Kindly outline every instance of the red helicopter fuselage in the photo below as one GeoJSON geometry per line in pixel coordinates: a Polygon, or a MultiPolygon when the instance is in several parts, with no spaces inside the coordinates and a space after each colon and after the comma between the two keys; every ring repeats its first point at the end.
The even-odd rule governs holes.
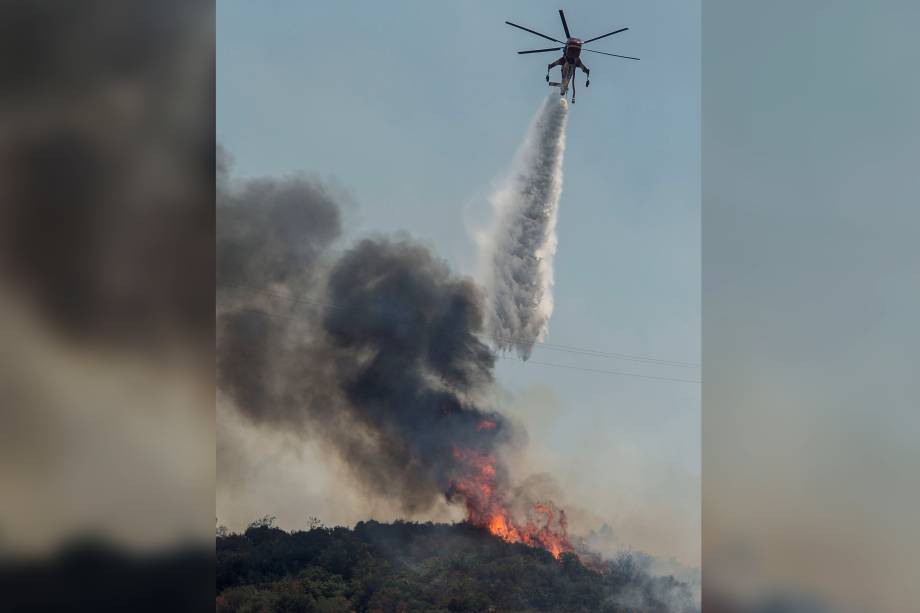
{"type": "Polygon", "coordinates": [[[580,55],[582,47],[582,43],[581,39],[575,38],[569,38],[566,42],[564,53],[564,56],[568,63],[575,63],[580,55]]]}

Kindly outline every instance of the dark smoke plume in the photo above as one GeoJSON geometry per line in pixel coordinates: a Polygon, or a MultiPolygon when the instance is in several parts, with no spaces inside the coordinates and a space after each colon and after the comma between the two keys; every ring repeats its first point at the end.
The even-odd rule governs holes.
{"type": "Polygon", "coordinates": [[[234,190],[228,183],[227,154],[220,150],[220,207],[217,219],[218,247],[217,275],[219,288],[243,285],[263,288],[276,284],[298,284],[309,281],[322,252],[341,235],[340,213],[335,194],[318,182],[297,175],[284,179],[253,179],[234,190]]]}
{"type": "MultiPolygon", "coordinates": [[[[332,250],[343,229],[334,191],[322,183],[302,177],[251,180],[234,186],[223,176],[219,182],[217,259],[219,263],[218,386],[249,422],[309,438],[340,459],[366,495],[395,502],[406,514],[424,513],[443,500],[466,507],[468,521],[508,540],[511,528],[523,533],[512,541],[570,553],[565,513],[549,500],[555,496],[551,482],[539,475],[514,485],[502,460],[502,447],[520,440],[508,420],[488,409],[484,399],[492,388],[495,356],[479,339],[487,318],[482,294],[471,279],[458,277],[429,248],[404,235],[363,239],[340,254],[332,250]],[[491,520],[501,516],[503,530],[494,531],[491,520]]],[[[659,589],[645,570],[631,574],[621,594],[632,607],[647,606],[649,589],[659,589]]],[[[659,591],[669,597],[684,584],[666,584],[659,591]]],[[[598,572],[618,574],[612,563],[597,563],[598,572]]],[[[689,612],[694,609],[674,606],[652,610],[689,612]]],[[[229,450],[218,444],[218,471],[224,464],[219,455],[229,450]]]]}
{"type": "MultiPolygon", "coordinates": [[[[290,422],[303,428],[306,422],[299,418],[309,414],[311,403],[301,409],[284,400],[301,381],[293,378],[294,354],[312,345],[320,310],[308,297],[315,296],[321,285],[317,277],[324,262],[324,253],[341,233],[340,212],[335,200],[326,186],[299,175],[281,179],[253,179],[239,186],[230,184],[228,155],[221,149],[219,153],[217,237],[218,341],[217,370],[218,388],[232,396],[241,412],[259,422],[290,422]]],[[[304,383],[311,388],[309,372],[304,383]]]]}
{"type": "Polygon", "coordinates": [[[457,277],[427,248],[406,237],[365,239],[336,258],[328,250],[341,231],[338,210],[326,186],[298,177],[280,180],[262,179],[220,190],[218,253],[221,301],[218,331],[218,378],[220,387],[248,419],[314,437],[344,460],[356,479],[367,491],[398,502],[406,512],[419,512],[431,507],[465,469],[453,452],[458,448],[490,451],[510,436],[504,419],[479,405],[492,383],[493,354],[476,336],[484,328],[482,296],[471,280],[457,277]],[[496,425],[486,430],[476,427],[486,420],[496,425]]]}

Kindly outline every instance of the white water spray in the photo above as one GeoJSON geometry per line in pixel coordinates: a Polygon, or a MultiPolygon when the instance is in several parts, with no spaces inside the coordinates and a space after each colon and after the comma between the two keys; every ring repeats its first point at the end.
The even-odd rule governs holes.
{"type": "Polygon", "coordinates": [[[552,94],[539,109],[514,160],[509,177],[490,199],[495,211],[494,225],[481,253],[484,276],[490,304],[489,330],[499,350],[515,350],[522,359],[529,358],[534,342],[545,339],[552,310],[553,260],[557,243],[555,230],[563,175],[562,171],[568,106],[564,99],[552,94]]]}

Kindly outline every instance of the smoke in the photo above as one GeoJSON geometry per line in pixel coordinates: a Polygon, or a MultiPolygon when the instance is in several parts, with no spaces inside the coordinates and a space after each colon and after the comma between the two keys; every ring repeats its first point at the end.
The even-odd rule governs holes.
{"type": "Polygon", "coordinates": [[[616,577],[621,586],[617,593],[608,600],[610,604],[621,610],[658,611],[669,613],[698,613],[701,609],[690,585],[670,575],[657,575],[653,567],[657,560],[640,552],[622,552],[606,563],[608,576],[616,577]]]}
{"type": "MultiPolygon", "coordinates": [[[[278,179],[262,178],[231,185],[223,166],[218,188],[218,349],[217,378],[220,392],[247,424],[286,434],[300,443],[313,442],[322,451],[318,461],[338,460],[366,501],[385,500],[407,515],[436,514],[449,505],[466,509],[467,520],[506,540],[543,548],[558,556],[575,550],[567,535],[567,515],[552,502],[562,495],[548,475],[536,475],[515,484],[509,469],[506,453],[523,440],[523,432],[489,406],[495,394],[493,375],[495,355],[481,340],[487,316],[485,295],[471,279],[455,275],[429,248],[405,235],[364,238],[342,251],[338,246],[344,224],[337,203],[343,196],[323,182],[297,175],[278,179]]],[[[622,591],[629,603],[650,603],[660,610],[691,610],[664,606],[665,597],[682,597],[683,584],[652,579],[646,570],[621,561],[597,566],[607,578],[634,589],[622,591]]],[[[232,439],[218,442],[218,467],[221,482],[236,477],[240,459],[232,439]]]]}
{"type": "Polygon", "coordinates": [[[220,213],[217,218],[218,250],[217,271],[219,288],[237,285],[265,287],[277,284],[298,286],[308,284],[321,255],[341,234],[341,219],[337,200],[341,197],[332,188],[299,175],[278,179],[255,179],[247,181],[237,189],[229,185],[229,160],[225,151],[219,150],[220,213]]]}
{"type": "Polygon", "coordinates": [[[511,176],[491,198],[497,214],[490,238],[484,245],[483,256],[490,311],[489,330],[499,349],[514,350],[524,359],[529,358],[534,342],[544,339],[552,310],[553,260],[557,242],[555,229],[562,186],[562,171],[567,113],[567,101],[551,95],[540,108],[515,159],[511,176]]]}
{"type": "Polygon", "coordinates": [[[407,513],[420,513],[443,501],[452,481],[462,477],[467,467],[452,451],[462,448],[488,453],[511,438],[511,429],[503,417],[482,407],[493,380],[494,355],[478,338],[484,327],[483,295],[470,279],[457,277],[429,249],[406,236],[367,238],[339,255],[330,250],[342,230],[334,195],[325,184],[297,176],[280,179],[258,179],[220,188],[217,256],[219,264],[218,385],[249,421],[295,432],[316,441],[344,462],[356,482],[369,494],[394,501],[407,513]]]}

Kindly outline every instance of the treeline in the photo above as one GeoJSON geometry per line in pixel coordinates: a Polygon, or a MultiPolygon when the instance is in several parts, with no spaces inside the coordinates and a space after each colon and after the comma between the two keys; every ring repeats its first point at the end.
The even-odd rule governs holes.
{"type": "Polygon", "coordinates": [[[589,569],[573,554],[565,554],[559,561],[546,551],[519,544],[509,544],[471,525],[359,522],[354,529],[313,526],[309,530],[289,532],[274,527],[271,517],[252,524],[243,534],[218,533],[216,545],[217,613],[296,612],[469,612],[584,611],[616,612],[637,611],[681,613],[695,611],[689,587],[671,577],[653,577],[648,571],[648,560],[640,555],[626,555],[589,569]]]}

